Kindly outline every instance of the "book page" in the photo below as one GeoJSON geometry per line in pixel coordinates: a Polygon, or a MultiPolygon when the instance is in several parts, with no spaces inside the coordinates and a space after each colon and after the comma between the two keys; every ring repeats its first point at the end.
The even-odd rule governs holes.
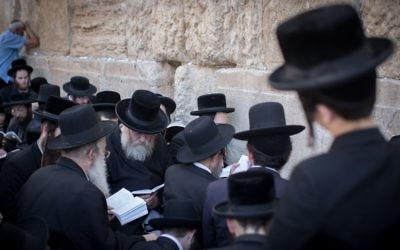
{"type": "Polygon", "coordinates": [[[135,195],[148,195],[158,191],[160,189],[164,187],[164,183],[162,184],[161,184],[157,186],[152,189],[145,189],[132,191],[132,194],[135,195]]]}

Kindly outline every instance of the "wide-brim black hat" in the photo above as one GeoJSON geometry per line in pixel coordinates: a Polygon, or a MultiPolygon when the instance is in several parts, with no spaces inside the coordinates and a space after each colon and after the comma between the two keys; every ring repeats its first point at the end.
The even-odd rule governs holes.
{"type": "Polygon", "coordinates": [[[96,95],[95,100],[92,105],[95,110],[95,111],[110,110],[114,111],[115,109],[116,103],[117,103],[122,100],[121,99],[120,95],[118,92],[112,91],[101,91],[103,92],[98,92],[96,95]]]}
{"type": "Polygon", "coordinates": [[[30,104],[36,102],[36,96],[34,96],[28,93],[17,93],[19,94],[15,94],[11,95],[10,100],[9,102],[3,103],[3,106],[6,108],[13,106],[19,105],[23,105],[30,104]]]}
{"type": "Polygon", "coordinates": [[[63,90],[70,95],[75,96],[81,97],[84,96],[90,96],[97,92],[97,88],[93,85],[91,84],[87,78],[80,76],[73,76],[75,77],[71,77],[70,81],[64,84],[63,85],[63,90]]]}
{"type": "Polygon", "coordinates": [[[62,134],[49,141],[48,146],[49,149],[67,149],[74,148],[94,142],[111,133],[118,125],[112,121],[100,121],[96,113],[91,105],[87,104],[83,105],[77,105],[62,111],[59,117],[58,123],[62,134]]]}
{"type": "Polygon", "coordinates": [[[331,5],[309,11],[291,18],[279,26],[277,30],[278,40],[286,63],[270,74],[269,81],[272,87],[283,90],[306,90],[330,87],[341,84],[346,83],[346,80],[365,73],[373,69],[387,58],[393,51],[393,44],[389,39],[381,38],[366,38],[363,29],[361,21],[355,9],[349,5],[331,5]]]}
{"type": "Polygon", "coordinates": [[[253,218],[269,218],[273,216],[275,209],[275,193],[273,175],[265,170],[259,169],[261,170],[255,170],[239,173],[232,175],[228,178],[228,200],[220,203],[213,207],[213,212],[214,214],[221,217],[234,218],[244,218],[248,219],[253,218]]]}
{"type": "Polygon", "coordinates": [[[149,224],[156,229],[171,228],[191,228],[189,229],[201,228],[201,221],[199,212],[195,208],[193,202],[189,200],[184,200],[172,199],[174,200],[169,200],[165,203],[164,208],[164,218],[157,218],[149,220],[149,224]]]}
{"type": "Polygon", "coordinates": [[[129,128],[140,133],[149,134],[156,134],[161,132],[165,130],[168,124],[168,119],[164,112],[160,108],[160,101],[157,96],[153,93],[149,91],[145,90],[136,90],[130,99],[125,99],[118,102],[115,109],[118,119],[125,125],[129,128]]]}
{"type": "Polygon", "coordinates": [[[284,110],[283,106],[277,102],[266,102],[257,104],[251,107],[249,111],[249,117],[250,129],[236,133],[233,137],[240,140],[247,140],[253,137],[263,136],[278,135],[293,135],[299,133],[305,129],[305,127],[301,125],[286,125],[284,110]]]}
{"type": "Polygon", "coordinates": [[[59,116],[61,112],[73,106],[77,105],[77,104],[73,102],[57,96],[49,96],[48,100],[44,109],[45,110],[34,110],[33,113],[37,116],[51,121],[58,122],[59,116]]]}
{"type": "Polygon", "coordinates": [[[46,78],[42,77],[36,77],[32,79],[31,78],[30,85],[32,90],[37,94],[40,92],[40,88],[42,85],[46,85],[49,84],[46,78]]]}
{"type": "Polygon", "coordinates": [[[42,84],[39,88],[38,95],[36,101],[39,102],[45,103],[47,102],[49,97],[52,96],[60,96],[60,87],[57,85],[51,84],[45,83],[47,84],[42,84]]]}
{"type": "Polygon", "coordinates": [[[220,150],[226,147],[226,145],[230,142],[235,131],[234,126],[227,124],[216,124],[208,117],[199,117],[188,124],[183,131],[185,144],[177,151],[177,160],[182,163],[191,163],[206,159],[208,157],[216,153],[220,150]]]}
{"type": "Polygon", "coordinates": [[[160,103],[166,108],[166,112],[169,114],[171,114],[175,111],[176,107],[176,105],[175,101],[171,98],[158,94],[156,94],[160,100],[160,103]]]}
{"type": "Polygon", "coordinates": [[[11,77],[13,76],[16,71],[21,70],[25,70],[29,72],[30,75],[33,71],[33,68],[27,64],[25,59],[21,58],[18,59],[14,60],[11,64],[11,68],[7,71],[7,75],[11,77]]]}
{"type": "Polygon", "coordinates": [[[224,94],[220,93],[211,93],[213,94],[208,94],[200,96],[199,96],[197,100],[198,104],[198,110],[196,111],[191,111],[190,114],[198,116],[203,115],[211,114],[219,112],[228,113],[234,112],[235,110],[234,108],[228,107],[226,105],[226,99],[224,94]]]}

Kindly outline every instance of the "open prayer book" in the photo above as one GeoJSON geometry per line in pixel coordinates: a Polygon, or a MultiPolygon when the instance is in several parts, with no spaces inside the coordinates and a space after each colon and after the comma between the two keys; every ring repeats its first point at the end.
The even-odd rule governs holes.
{"type": "MultiPolygon", "coordinates": [[[[241,155],[241,157],[239,160],[239,166],[234,170],[232,174],[247,171],[250,166],[250,163],[247,156],[245,155],[241,155]]],[[[229,177],[231,171],[232,165],[229,165],[222,169],[222,171],[219,177],[221,178],[225,178],[229,177]]]]}
{"type": "Polygon", "coordinates": [[[6,132],[0,131],[0,134],[5,138],[9,140],[13,140],[19,142],[17,143],[22,143],[22,139],[13,131],[10,131],[6,132]]]}
{"type": "Polygon", "coordinates": [[[160,189],[164,187],[164,184],[161,184],[157,186],[152,189],[144,189],[140,190],[132,191],[132,194],[136,196],[146,195],[150,195],[156,192],[160,189]]]}
{"type": "Polygon", "coordinates": [[[107,202],[108,206],[112,207],[113,211],[120,222],[121,225],[124,225],[136,219],[148,214],[147,206],[145,201],[139,197],[134,197],[131,192],[123,188],[122,189],[108,198],[107,197],[107,202]]]}

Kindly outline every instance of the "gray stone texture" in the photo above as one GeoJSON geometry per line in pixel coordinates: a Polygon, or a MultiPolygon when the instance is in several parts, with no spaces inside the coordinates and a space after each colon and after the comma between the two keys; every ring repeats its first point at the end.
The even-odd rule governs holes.
{"type": "MultiPolygon", "coordinates": [[[[283,62],[276,38],[275,31],[280,22],[291,16],[308,9],[327,4],[343,2],[350,3],[358,9],[364,21],[366,33],[370,36],[389,36],[397,45],[400,40],[400,0],[306,0],[302,1],[288,0],[229,0],[225,1],[211,0],[74,0],[15,0],[11,1],[0,1],[0,29],[5,30],[11,20],[18,18],[28,22],[41,39],[40,48],[22,52],[34,68],[33,76],[46,76],[50,82],[61,85],[74,75],[84,75],[101,90],[112,89],[120,92],[123,98],[129,98],[134,90],[141,88],[148,89],[174,98],[178,104],[175,118],[187,123],[196,117],[189,115],[190,111],[197,109],[196,96],[213,92],[222,92],[226,94],[228,106],[236,107],[236,112],[230,114],[231,121],[238,132],[248,128],[248,109],[256,103],[268,101],[280,101],[286,108],[287,124],[305,124],[304,116],[296,95],[291,92],[282,92],[271,89],[267,83],[268,75],[283,62]]],[[[374,116],[386,137],[400,134],[400,53],[398,49],[392,57],[379,68],[379,80],[377,102],[374,116]]],[[[308,130],[293,137],[294,149],[292,158],[283,172],[287,177],[296,163],[309,156],[325,151],[332,140],[322,128],[316,128],[317,139],[314,148],[308,147],[308,130]]],[[[244,143],[233,140],[228,150],[230,162],[236,161],[245,151],[244,143]]]]}

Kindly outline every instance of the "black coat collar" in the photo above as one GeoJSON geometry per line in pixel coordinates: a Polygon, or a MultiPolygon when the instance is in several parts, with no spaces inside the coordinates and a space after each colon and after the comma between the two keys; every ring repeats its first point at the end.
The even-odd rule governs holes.
{"type": "Polygon", "coordinates": [[[85,172],[83,170],[77,163],[70,159],[62,156],[57,160],[57,162],[56,164],[67,168],[76,172],[86,179],[87,179],[85,172]]]}
{"type": "Polygon", "coordinates": [[[266,241],[267,237],[266,235],[254,234],[244,234],[246,235],[242,235],[235,239],[235,245],[236,243],[251,242],[259,242],[260,244],[264,244],[266,241]]]}
{"type": "Polygon", "coordinates": [[[330,151],[339,151],[344,149],[345,148],[354,148],[352,147],[359,148],[360,146],[364,146],[366,145],[379,143],[380,144],[384,144],[386,141],[382,134],[381,133],[378,128],[368,128],[370,129],[365,129],[354,131],[338,136],[334,141],[331,146],[330,151]]]}

